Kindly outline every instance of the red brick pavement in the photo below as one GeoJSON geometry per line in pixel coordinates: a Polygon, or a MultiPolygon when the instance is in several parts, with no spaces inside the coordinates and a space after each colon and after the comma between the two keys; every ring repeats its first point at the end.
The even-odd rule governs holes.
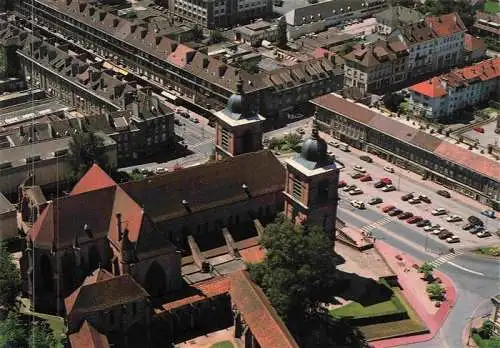
{"type": "Polygon", "coordinates": [[[429,313],[425,308],[423,301],[427,301],[427,294],[414,292],[414,288],[412,284],[415,280],[415,272],[410,273],[403,271],[414,264],[421,264],[422,262],[402,253],[385,242],[376,240],[375,247],[383,257],[389,266],[398,277],[399,282],[403,289],[403,294],[408,302],[419,316],[430,332],[427,334],[389,339],[373,342],[369,345],[374,348],[378,348],[393,347],[431,340],[440,329],[454,305],[456,301],[456,290],[451,279],[442,272],[435,270],[433,275],[442,279],[442,284],[446,291],[446,300],[442,302],[441,307],[433,314],[429,313]],[[395,259],[397,255],[401,256],[402,260],[395,259]]]}

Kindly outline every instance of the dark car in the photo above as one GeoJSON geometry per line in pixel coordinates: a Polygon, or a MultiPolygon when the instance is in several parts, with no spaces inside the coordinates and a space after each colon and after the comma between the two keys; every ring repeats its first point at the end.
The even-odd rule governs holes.
{"type": "Polygon", "coordinates": [[[403,213],[403,211],[399,209],[398,210],[397,208],[392,210],[387,214],[390,216],[396,216],[402,213],[403,213]]]}
{"type": "Polygon", "coordinates": [[[474,216],[469,216],[467,220],[470,221],[468,222],[474,225],[483,225],[482,219],[481,221],[478,217],[474,216]]]}
{"type": "Polygon", "coordinates": [[[475,234],[484,230],[485,229],[481,226],[477,225],[473,227],[468,231],[472,234],[475,234]]]}
{"type": "Polygon", "coordinates": [[[404,201],[407,201],[413,198],[414,197],[413,193],[409,193],[404,195],[400,198],[404,201]]]}
{"type": "Polygon", "coordinates": [[[381,188],[385,186],[386,185],[385,183],[381,181],[377,181],[374,185],[375,188],[381,188]]]}
{"type": "Polygon", "coordinates": [[[477,225],[473,223],[468,222],[470,223],[468,223],[462,227],[462,229],[467,231],[468,230],[472,229],[472,228],[477,225]]]}
{"type": "Polygon", "coordinates": [[[425,195],[419,195],[418,198],[422,201],[429,204],[431,203],[431,201],[429,197],[425,195]]]}
{"type": "Polygon", "coordinates": [[[403,220],[405,220],[409,218],[413,217],[413,213],[409,212],[405,212],[398,216],[398,219],[403,220]]]}
{"type": "Polygon", "coordinates": [[[375,197],[371,199],[368,202],[368,204],[373,205],[378,204],[383,202],[382,198],[378,197],[375,197]]]}
{"type": "Polygon", "coordinates": [[[438,190],[437,193],[438,194],[446,198],[451,198],[451,194],[448,191],[444,190],[438,190]]]}
{"type": "Polygon", "coordinates": [[[419,216],[414,216],[410,218],[407,221],[407,223],[411,224],[415,224],[421,221],[423,218],[419,216]]]}
{"type": "Polygon", "coordinates": [[[371,157],[365,155],[361,155],[363,156],[360,156],[360,159],[369,163],[372,163],[373,161],[371,157]]]}
{"type": "Polygon", "coordinates": [[[449,231],[447,231],[445,230],[438,234],[438,238],[442,240],[449,238],[453,236],[453,233],[449,231]]]}
{"type": "Polygon", "coordinates": [[[416,226],[419,227],[424,227],[430,225],[430,221],[427,219],[423,219],[425,220],[422,220],[418,222],[417,222],[416,226]]]}

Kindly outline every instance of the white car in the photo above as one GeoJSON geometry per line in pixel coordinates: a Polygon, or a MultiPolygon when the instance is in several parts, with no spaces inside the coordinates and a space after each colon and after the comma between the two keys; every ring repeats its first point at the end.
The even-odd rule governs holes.
{"type": "Polygon", "coordinates": [[[167,169],[165,168],[159,167],[155,169],[155,173],[158,174],[160,174],[167,173],[167,169]]]}
{"type": "Polygon", "coordinates": [[[480,238],[484,238],[492,236],[491,235],[491,234],[488,230],[484,230],[482,231],[477,233],[476,236],[480,238]]]}
{"type": "Polygon", "coordinates": [[[384,169],[384,170],[388,172],[393,173],[395,172],[394,168],[389,166],[385,166],[384,169]]]}
{"type": "Polygon", "coordinates": [[[428,231],[427,232],[435,230],[440,228],[440,225],[438,224],[434,225],[429,225],[424,227],[424,231],[428,231]]]}
{"type": "Polygon", "coordinates": [[[442,232],[447,230],[447,229],[443,227],[439,227],[441,228],[434,229],[432,232],[433,235],[438,235],[442,232]]]}
{"type": "Polygon", "coordinates": [[[360,209],[365,209],[366,207],[364,203],[364,202],[357,200],[353,200],[349,203],[354,207],[360,209]]]}
{"type": "Polygon", "coordinates": [[[438,208],[434,210],[430,213],[435,216],[443,215],[447,214],[447,213],[446,209],[442,208],[438,208]]]}
{"type": "Polygon", "coordinates": [[[392,185],[387,185],[383,187],[382,190],[384,192],[389,192],[394,191],[397,189],[392,185]]]}
{"type": "Polygon", "coordinates": [[[356,188],[354,189],[349,191],[348,193],[351,195],[356,195],[363,194],[363,192],[360,188],[356,188]]]}
{"type": "Polygon", "coordinates": [[[446,239],[447,244],[448,243],[458,243],[460,242],[460,238],[456,236],[453,236],[446,239]]]}
{"type": "Polygon", "coordinates": [[[356,165],[352,168],[355,170],[361,173],[366,173],[366,169],[360,165],[356,165]]]}
{"type": "Polygon", "coordinates": [[[451,222],[458,222],[463,220],[462,217],[461,217],[457,215],[451,215],[446,218],[446,221],[451,222]]]}

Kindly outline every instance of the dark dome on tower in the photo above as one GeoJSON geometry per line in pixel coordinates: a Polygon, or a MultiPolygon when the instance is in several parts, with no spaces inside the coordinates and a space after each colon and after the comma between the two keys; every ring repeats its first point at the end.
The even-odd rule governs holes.
{"type": "Polygon", "coordinates": [[[224,111],[228,116],[234,119],[241,119],[253,117],[254,115],[251,108],[249,106],[248,101],[244,93],[243,88],[243,82],[240,76],[237,82],[237,89],[236,93],[229,98],[224,111]]]}
{"type": "Polygon", "coordinates": [[[317,128],[313,127],[312,134],[303,144],[301,153],[301,157],[310,162],[315,162],[319,164],[326,163],[328,158],[327,149],[327,145],[325,141],[319,135],[317,128]]]}

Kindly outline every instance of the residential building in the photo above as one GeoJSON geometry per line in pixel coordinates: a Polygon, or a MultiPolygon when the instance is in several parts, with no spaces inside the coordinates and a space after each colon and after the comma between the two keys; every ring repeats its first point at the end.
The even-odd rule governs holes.
{"type": "Polygon", "coordinates": [[[408,69],[408,53],[407,46],[396,38],[392,38],[388,41],[378,40],[376,42],[367,44],[357,44],[352,51],[344,56],[345,63],[344,68],[344,86],[348,88],[353,88],[365,93],[378,90],[383,90],[388,86],[403,82],[407,79],[408,69]]]}
{"type": "Polygon", "coordinates": [[[485,101],[500,98],[500,57],[498,58],[488,59],[474,65],[458,69],[455,69],[450,72],[413,85],[409,88],[410,96],[408,104],[408,111],[412,113],[435,121],[450,120],[467,106],[473,106],[485,101]]]}
{"type": "Polygon", "coordinates": [[[469,34],[465,34],[464,39],[464,56],[463,63],[466,65],[470,65],[474,63],[478,62],[484,59],[486,55],[487,46],[485,42],[481,38],[473,36],[469,34]]]}
{"type": "Polygon", "coordinates": [[[272,14],[272,0],[256,0],[252,1],[246,0],[238,0],[234,1],[226,0],[213,0],[205,1],[183,0],[168,0],[168,8],[175,14],[188,20],[199,24],[210,29],[219,28],[227,28],[239,23],[249,22],[250,20],[267,17],[272,14]]]}
{"type": "Polygon", "coordinates": [[[244,83],[244,90],[252,105],[265,117],[276,117],[288,113],[283,109],[288,109],[311,98],[342,87],[343,74],[339,67],[322,59],[305,62],[301,65],[294,65],[276,71],[252,74],[209,56],[200,50],[195,50],[172,39],[151,27],[137,24],[133,21],[102,10],[89,3],[79,3],[75,1],[36,0],[32,2],[22,0],[16,4],[16,12],[25,18],[37,17],[33,25],[45,28],[64,37],[71,37],[82,46],[123,66],[128,70],[149,80],[156,86],[182,99],[188,103],[193,103],[206,110],[207,114],[225,104],[230,96],[236,91],[236,84],[240,75],[244,83]],[[287,94],[300,96],[300,98],[288,98],[287,94]],[[282,83],[283,77],[288,85],[285,89],[282,83]]]}
{"type": "Polygon", "coordinates": [[[13,204],[0,192],[0,242],[13,238],[18,236],[17,223],[17,211],[15,205],[13,204]]]}
{"type": "Polygon", "coordinates": [[[264,21],[257,21],[257,22],[235,28],[235,39],[242,42],[247,43],[253,46],[260,46],[264,40],[271,42],[275,42],[277,37],[278,28],[278,24],[272,24],[268,22],[264,21]]]}
{"type": "Polygon", "coordinates": [[[426,178],[442,184],[449,188],[460,192],[494,208],[500,211],[500,163],[487,154],[482,154],[478,151],[471,150],[459,144],[452,143],[388,117],[370,108],[332,93],[315,99],[311,102],[318,107],[317,121],[320,127],[333,136],[350,145],[359,149],[375,153],[385,159],[408,170],[414,171],[426,178]]]}
{"type": "Polygon", "coordinates": [[[387,2],[384,0],[340,0],[336,1],[326,1],[309,4],[305,6],[296,8],[288,12],[284,15],[288,26],[287,34],[289,39],[296,39],[302,36],[321,32],[332,26],[340,26],[350,21],[367,18],[387,8],[387,2]]]}
{"type": "Polygon", "coordinates": [[[478,34],[490,37],[497,40],[500,35],[500,14],[493,14],[480,11],[476,11],[475,16],[475,21],[473,27],[474,31],[478,34]]]}
{"type": "Polygon", "coordinates": [[[374,15],[376,19],[377,23],[377,33],[384,35],[389,35],[396,30],[409,25],[415,24],[424,20],[424,16],[419,12],[413,9],[408,8],[401,6],[390,6],[389,8],[374,15]]]}

